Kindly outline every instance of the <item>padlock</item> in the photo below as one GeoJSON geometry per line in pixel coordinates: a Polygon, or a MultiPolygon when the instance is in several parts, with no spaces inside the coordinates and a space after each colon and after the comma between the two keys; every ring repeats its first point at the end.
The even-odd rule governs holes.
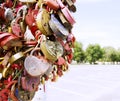
{"type": "Polygon", "coordinates": [[[76,40],[74,35],[71,33],[70,33],[67,38],[67,42],[75,42],[75,40],[76,40]]]}
{"type": "Polygon", "coordinates": [[[69,43],[70,48],[74,48],[74,44],[76,39],[75,38],[73,34],[72,33],[68,35],[67,40],[66,38],[68,45],[69,43]]]}
{"type": "Polygon", "coordinates": [[[17,18],[23,17],[22,18],[19,24],[20,24],[20,26],[22,33],[25,33],[26,29],[25,17],[27,12],[28,7],[25,5],[24,5],[20,7],[17,12],[16,17],[17,18]]]}
{"type": "Polygon", "coordinates": [[[72,25],[76,22],[75,21],[69,10],[61,1],[62,0],[57,0],[57,1],[61,8],[61,10],[64,15],[71,25],[72,25]]]}
{"type": "Polygon", "coordinates": [[[41,33],[47,36],[50,35],[52,35],[52,32],[49,26],[50,15],[48,11],[43,7],[45,5],[41,6],[40,11],[39,11],[37,16],[36,19],[36,23],[41,33]]]}
{"type": "Polygon", "coordinates": [[[67,60],[69,64],[72,62],[73,57],[73,53],[72,52],[66,56],[67,58],[67,60]]]}
{"type": "Polygon", "coordinates": [[[7,8],[6,7],[4,15],[7,22],[12,21],[14,18],[14,14],[12,10],[13,9],[7,8]]]}
{"type": "Polygon", "coordinates": [[[21,88],[22,89],[18,88],[20,89],[16,89],[18,93],[18,97],[16,97],[20,100],[18,101],[31,101],[32,100],[34,96],[36,91],[34,91],[30,92],[25,90],[21,88]]]}
{"type": "Polygon", "coordinates": [[[51,64],[42,56],[38,55],[40,56],[33,56],[33,52],[37,50],[40,50],[40,48],[36,48],[32,50],[29,56],[26,57],[24,63],[25,70],[26,70],[28,74],[35,77],[35,76],[39,76],[44,74],[48,69],[49,67],[50,69],[51,64]]]}
{"type": "Polygon", "coordinates": [[[56,36],[62,39],[66,39],[69,34],[68,30],[60,23],[56,17],[55,17],[52,13],[51,18],[49,22],[50,27],[56,36]]]}
{"type": "Polygon", "coordinates": [[[5,15],[4,17],[5,11],[5,9],[1,7],[0,8],[0,18],[3,20],[5,20],[5,15]]]}
{"type": "Polygon", "coordinates": [[[22,17],[18,17],[16,18],[13,20],[12,20],[11,24],[12,32],[18,37],[23,37],[24,35],[24,34],[21,29],[21,27],[19,23],[21,20],[22,22],[22,17]]]}
{"type": "Polygon", "coordinates": [[[37,40],[40,34],[41,35],[42,34],[38,28],[36,24],[36,21],[35,20],[39,10],[38,8],[38,4],[37,3],[34,9],[33,8],[29,8],[28,12],[25,18],[25,21],[29,27],[30,30],[33,35],[37,40]]]}
{"type": "Polygon", "coordinates": [[[11,0],[5,0],[5,7],[10,8],[13,6],[13,1],[11,0]]]}
{"type": "Polygon", "coordinates": [[[76,6],[75,6],[73,1],[71,0],[65,0],[65,1],[67,4],[70,11],[75,12],[76,12],[76,6]]]}
{"type": "Polygon", "coordinates": [[[49,40],[45,40],[47,41],[42,41],[40,46],[41,50],[45,57],[47,59],[52,62],[55,62],[58,58],[59,57],[63,55],[63,48],[61,44],[57,41],[54,42],[49,40]]]}
{"type": "Polygon", "coordinates": [[[59,6],[57,2],[55,1],[57,0],[43,0],[46,5],[51,9],[55,10],[56,12],[59,8],[59,6]]]}
{"type": "Polygon", "coordinates": [[[35,19],[33,14],[32,13],[32,8],[29,8],[27,15],[25,17],[26,24],[30,27],[33,26],[34,22],[35,24],[35,19]]]}
{"type": "Polygon", "coordinates": [[[64,58],[63,57],[59,57],[56,64],[60,66],[65,64],[66,62],[64,58]]]}
{"type": "Polygon", "coordinates": [[[27,5],[23,5],[20,7],[19,8],[17,12],[16,17],[19,17],[17,18],[22,17],[22,20],[25,20],[25,16],[27,12],[28,9],[27,5]]]}
{"type": "Polygon", "coordinates": [[[69,30],[73,29],[72,28],[72,25],[68,22],[61,11],[59,11],[57,12],[59,19],[60,17],[60,19],[62,23],[65,27],[66,28],[69,30]]]}
{"type": "Polygon", "coordinates": [[[25,77],[21,77],[21,84],[23,89],[30,92],[33,91],[37,91],[38,87],[38,86],[40,83],[40,77],[39,76],[37,77],[32,77],[28,75],[25,75],[25,77]]]}

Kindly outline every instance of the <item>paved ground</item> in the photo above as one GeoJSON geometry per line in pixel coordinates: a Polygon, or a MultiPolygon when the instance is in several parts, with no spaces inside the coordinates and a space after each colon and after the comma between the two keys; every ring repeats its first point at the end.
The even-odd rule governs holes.
{"type": "Polygon", "coordinates": [[[120,101],[120,65],[73,65],[75,66],[70,66],[70,71],[64,74],[64,76],[58,79],[58,81],[54,83],[48,82],[47,81],[46,88],[46,93],[43,92],[43,90],[37,92],[33,100],[34,101],[120,101]]]}

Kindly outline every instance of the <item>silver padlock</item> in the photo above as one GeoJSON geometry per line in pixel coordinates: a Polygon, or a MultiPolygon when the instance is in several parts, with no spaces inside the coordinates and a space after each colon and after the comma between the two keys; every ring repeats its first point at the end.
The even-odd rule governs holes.
{"type": "Polygon", "coordinates": [[[13,10],[9,8],[5,8],[5,11],[4,15],[7,21],[12,21],[14,19],[14,15],[13,10]]]}

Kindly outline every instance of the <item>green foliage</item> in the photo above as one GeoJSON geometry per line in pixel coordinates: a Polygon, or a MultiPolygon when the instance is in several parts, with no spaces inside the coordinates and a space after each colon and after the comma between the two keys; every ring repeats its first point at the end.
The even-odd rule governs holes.
{"type": "Polygon", "coordinates": [[[74,45],[75,45],[74,49],[74,53],[73,60],[77,61],[77,63],[88,62],[91,64],[97,62],[95,61],[106,62],[112,62],[112,63],[116,62],[120,62],[120,49],[117,50],[112,47],[107,47],[101,48],[99,44],[89,44],[85,51],[84,52],[82,43],[76,41],[74,45]]]}
{"type": "Polygon", "coordinates": [[[83,62],[85,57],[84,52],[82,48],[82,43],[78,42],[74,42],[76,43],[73,45],[75,45],[74,50],[74,55],[73,60],[77,61],[77,63],[82,62],[83,62]]]}
{"type": "Polygon", "coordinates": [[[112,47],[104,47],[104,52],[105,50],[104,57],[104,61],[110,62],[114,62],[117,61],[118,57],[117,55],[117,51],[112,47]]]}
{"type": "Polygon", "coordinates": [[[99,47],[101,46],[97,44],[93,45],[92,44],[88,45],[88,46],[86,50],[86,62],[87,60],[90,64],[94,63],[103,57],[103,53],[104,53],[101,47],[99,47]]]}

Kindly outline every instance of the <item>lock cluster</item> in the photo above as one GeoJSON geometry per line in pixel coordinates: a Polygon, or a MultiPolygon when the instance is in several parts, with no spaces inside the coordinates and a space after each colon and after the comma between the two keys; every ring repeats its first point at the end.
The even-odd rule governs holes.
{"type": "Polygon", "coordinates": [[[71,64],[73,56],[73,50],[74,46],[75,38],[72,32],[73,25],[75,24],[75,20],[71,13],[76,13],[76,8],[75,4],[76,0],[2,0],[0,3],[0,101],[31,101],[40,84],[44,85],[47,80],[54,82],[66,72],[69,68],[69,64],[71,64]]]}

